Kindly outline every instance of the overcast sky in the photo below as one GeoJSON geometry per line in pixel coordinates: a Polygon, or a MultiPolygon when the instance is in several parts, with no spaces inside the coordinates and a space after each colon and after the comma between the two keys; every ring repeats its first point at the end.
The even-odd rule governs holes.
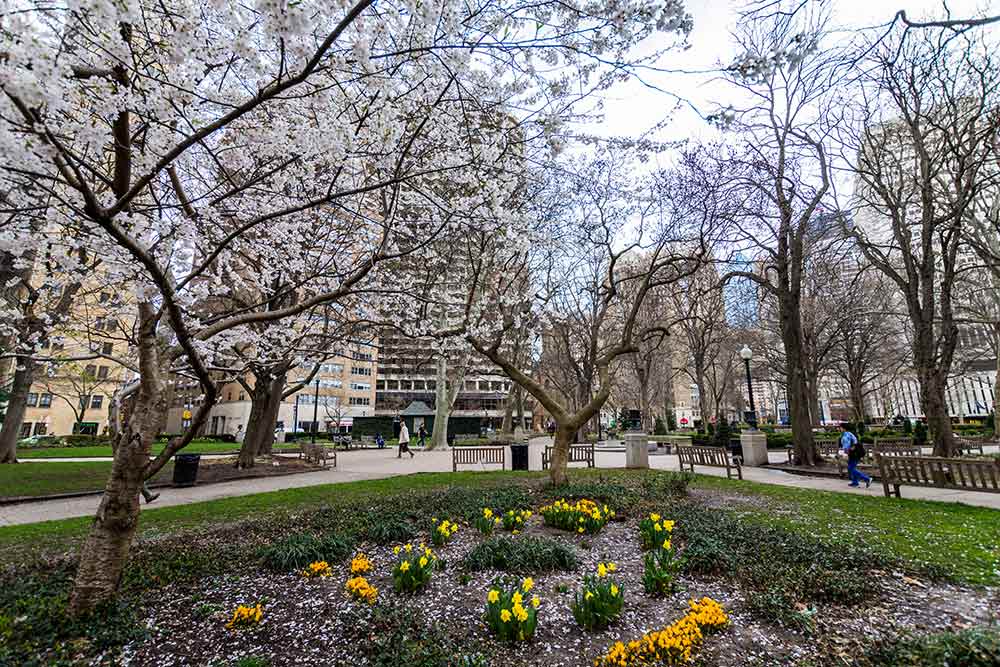
{"type": "MultiPolygon", "coordinates": [[[[736,57],[736,49],[729,33],[736,23],[739,10],[748,3],[743,0],[686,0],[687,11],[694,17],[694,28],[689,39],[690,49],[666,53],[658,64],[661,69],[679,70],[675,73],[644,73],[648,82],[693,104],[703,113],[711,113],[720,103],[724,106],[731,101],[732,89],[710,72],[723,63],[728,64],[736,57]]],[[[614,88],[605,95],[605,122],[593,131],[605,135],[636,136],[656,126],[670,113],[677,101],[668,94],[662,93],[634,81],[614,88]]],[[[827,0],[833,28],[846,30],[887,24],[898,9],[905,9],[911,19],[929,15],[940,16],[941,0],[827,0]]],[[[691,109],[684,107],[671,114],[669,122],[654,134],[657,139],[672,140],[690,137],[704,139],[711,138],[716,132],[691,109]]],[[[1000,12],[1000,0],[950,0],[949,5],[955,17],[971,16],[984,11],[1000,12]]],[[[983,28],[999,32],[997,27],[983,28]]]]}

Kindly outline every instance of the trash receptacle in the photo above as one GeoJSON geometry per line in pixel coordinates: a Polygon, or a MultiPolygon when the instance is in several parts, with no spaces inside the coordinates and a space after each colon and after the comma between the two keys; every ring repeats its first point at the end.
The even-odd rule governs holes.
{"type": "Polygon", "coordinates": [[[174,459],[173,482],[174,486],[193,486],[196,482],[200,458],[200,454],[177,454],[174,459]]]}
{"type": "Polygon", "coordinates": [[[518,471],[525,471],[529,470],[529,450],[527,444],[511,444],[511,469],[518,471]]]}

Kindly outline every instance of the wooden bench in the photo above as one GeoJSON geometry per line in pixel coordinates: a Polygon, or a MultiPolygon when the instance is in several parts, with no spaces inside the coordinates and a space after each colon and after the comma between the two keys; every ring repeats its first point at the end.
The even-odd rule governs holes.
{"type": "Polygon", "coordinates": [[[739,462],[733,459],[729,451],[723,447],[678,445],[676,449],[682,472],[687,464],[693,473],[696,465],[722,468],[726,469],[727,478],[731,479],[734,469],[739,479],[742,480],[742,471],[739,462]]]}
{"type": "MultiPolygon", "coordinates": [[[[814,439],[814,443],[820,456],[828,458],[836,457],[840,450],[839,438],[819,437],[814,439]]],[[[786,445],[786,450],[789,464],[794,463],[794,444],[786,445]]]]}
{"type": "Polygon", "coordinates": [[[457,472],[458,465],[471,464],[469,465],[484,464],[499,464],[504,470],[506,458],[505,455],[506,447],[500,446],[454,446],[452,449],[453,472],[457,472]]]}
{"type": "MultiPolygon", "coordinates": [[[[865,444],[865,455],[858,467],[873,468],[877,465],[875,455],[880,454],[896,456],[922,456],[921,447],[911,442],[907,445],[905,439],[884,439],[876,444],[865,444]]],[[[847,471],[847,459],[845,455],[837,458],[838,474],[845,477],[847,471]]]]}
{"type": "Polygon", "coordinates": [[[329,459],[332,458],[334,467],[337,467],[337,456],[336,449],[332,450],[320,444],[306,443],[300,444],[300,458],[304,459],[305,461],[326,467],[329,459]]]}
{"type": "Polygon", "coordinates": [[[959,456],[967,456],[975,452],[980,456],[984,456],[983,445],[983,441],[979,439],[975,439],[966,437],[955,437],[955,453],[959,456]]]}
{"type": "MultiPolygon", "coordinates": [[[[573,463],[586,463],[587,467],[591,468],[595,467],[595,458],[594,460],[595,446],[592,442],[587,444],[571,444],[568,456],[568,464],[573,463]]],[[[548,469],[552,460],[552,453],[555,447],[550,445],[545,447],[542,458],[542,470],[548,469]]]]}
{"type": "Polygon", "coordinates": [[[987,492],[1000,493],[1000,461],[992,459],[964,458],[950,458],[927,456],[875,455],[886,497],[900,497],[900,486],[904,485],[987,492]]]}

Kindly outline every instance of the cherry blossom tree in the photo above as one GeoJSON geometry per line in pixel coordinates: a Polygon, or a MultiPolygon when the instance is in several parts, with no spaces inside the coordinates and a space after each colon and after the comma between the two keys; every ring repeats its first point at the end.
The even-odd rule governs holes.
{"type": "Polygon", "coordinates": [[[17,0],[7,5],[0,48],[0,183],[5,212],[0,249],[20,255],[42,242],[35,227],[58,229],[62,271],[81,271],[83,255],[100,257],[109,277],[135,292],[139,381],[118,395],[121,417],[111,475],[82,553],[69,608],[83,613],[115,595],[138,522],[139,487],[190,441],[205,420],[219,390],[212,373],[217,351],[255,343],[254,324],[276,322],[361,293],[377,294],[387,281],[376,268],[424,248],[447,224],[447,212],[474,210],[505,198],[521,162],[509,145],[553,133],[578,101],[630,74],[633,46],[654,33],[684,34],[691,26],[680,2],[623,1],[602,5],[494,0],[478,3],[372,3],[271,2],[248,5],[200,0],[170,7],[148,0],[120,4],[97,0],[61,4],[17,0]],[[151,459],[151,446],[163,423],[168,375],[181,370],[197,378],[204,396],[188,430],[151,459]],[[237,310],[223,306],[235,289],[262,296],[278,277],[293,301],[273,308],[262,297],[237,310]],[[518,110],[518,120],[481,142],[481,130],[498,108],[518,110]],[[455,181],[490,187],[436,191],[409,185],[446,174],[455,181]]]}

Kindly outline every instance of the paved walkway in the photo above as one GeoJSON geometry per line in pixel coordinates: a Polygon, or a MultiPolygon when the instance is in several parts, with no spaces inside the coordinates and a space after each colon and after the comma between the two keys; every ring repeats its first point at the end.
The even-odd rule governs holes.
{"type": "MultiPolygon", "coordinates": [[[[414,458],[396,459],[395,450],[357,450],[338,453],[338,468],[324,471],[277,477],[243,480],[186,488],[165,488],[153,507],[172,506],[290,488],[382,478],[419,472],[447,472],[452,470],[451,451],[418,452],[414,458]]],[[[95,495],[70,499],[32,502],[0,507],[0,526],[93,515],[101,499],[95,495]]],[[[869,489],[848,489],[845,480],[802,476],[771,469],[745,467],[743,471],[745,480],[793,487],[845,492],[875,497],[883,494],[881,485],[876,483],[869,489]]],[[[973,505],[1000,509],[1000,494],[983,493],[911,487],[903,487],[904,498],[957,502],[973,505]]],[[[597,451],[595,464],[600,468],[623,468],[626,463],[624,451],[597,451]]],[[[650,466],[657,469],[678,470],[678,461],[675,455],[650,455],[650,466]]],[[[534,439],[530,448],[529,468],[540,471],[543,440],[534,439]]],[[[725,470],[713,468],[697,468],[699,473],[724,477],[725,470]]],[[[769,452],[771,462],[778,463],[787,459],[784,452],[769,452]]],[[[461,470],[476,470],[475,466],[464,466],[461,470]]],[[[498,469],[494,464],[481,469],[498,469]]],[[[26,461],[22,465],[35,465],[26,461]]]]}

